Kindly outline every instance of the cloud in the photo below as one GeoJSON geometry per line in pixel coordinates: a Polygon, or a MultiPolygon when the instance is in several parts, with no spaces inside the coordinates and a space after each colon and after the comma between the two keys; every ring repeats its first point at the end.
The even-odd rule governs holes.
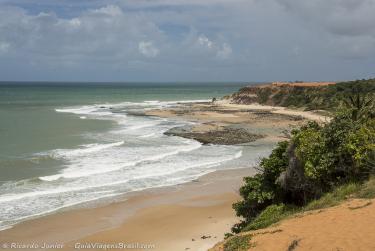
{"type": "Polygon", "coordinates": [[[306,22],[309,22],[322,28],[334,34],[346,36],[359,36],[366,35],[375,36],[375,25],[374,27],[375,19],[375,0],[333,0],[329,1],[321,0],[311,0],[307,1],[291,0],[276,0],[290,12],[306,22]]]}
{"type": "Polygon", "coordinates": [[[211,41],[204,35],[200,35],[197,40],[198,44],[204,47],[207,47],[207,49],[212,49],[214,45],[212,41],[211,41]]]}
{"type": "Polygon", "coordinates": [[[12,50],[14,57],[22,55],[32,65],[47,64],[51,67],[72,66],[76,67],[87,62],[111,62],[115,65],[122,64],[126,65],[133,61],[146,61],[159,56],[162,49],[169,55],[163,58],[165,63],[172,63],[178,60],[176,57],[184,55],[185,63],[193,62],[197,58],[203,57],[201,48],[207,48],[210,52],[204,56],[213,59],[227,59],[233,51],[228,43],[221,43],[212,41],[203,35],[196,38],[191,32],[190,26],[179,42],[174,39],[175,34],[169,34],[162,30],[157,18],[146,15],[142,12],[126,12],[117,5],[108,5],[100,8],[84,10],[80,15],[68,18],[60,17],[56,12],[40,12],[36,14],[30,14],[21,8],[10,7],[0,10],[0,37],[5,41],[0,48],[3,52],[12,50]],[[192,38],[199,46],[189,42],[192,38]]]}
{"type": "MultiPolygon", "coordinates": [[[[163,41],[163,35],[157,26],[146,18],[135,14],[131,15],[124,13],[119,7],[110,5],[101,8],[84,11],[81,15],[71,18],[62,18],[51,12],[41,12],[35,15],[28,14],[21,9],[13,8],[9,8],[0,12],[0,37],[12,45],[11,50],[16,54],[22,54],[29,57],[29,59],[35,62],[47,62],[51,64],[58,63],[86,61],[87,60],[104,60],[123,61],[125,62],[139,59],[137,53],[133,52],[138,50],[138,41],[149,38],[156,41],[163,41]]],[[[154,48],[152,44],[145,43],[142,48],[143,53],[152,56],[158,54],[158,50],[154,48]]],[[[4,42],[1,50],[10,49],[4,42]]]]}
{"type": "Polygon", "coordinates": [[[6,42],[1,42],[0,40],[0,53],[5,53],[9,50],[10,46],[10,44],[6,42]]]}
{"type": "Polygon", "coordinates": [[[121,16],[123,14],[122,9],[117,6],[113,5],[109,5],[98,9],[96,9],[89,11],[95,14],[102,14],[114,17],[117,16],[121,16]]]}
{"type": "Polygon", "coordinates": [[[68,0],[0,0],[0,77],[16,80],[21,75],[28,79],[51,79],[96,80],[100,79],[125,80],[228,80],[271,80],[320,79],[325,80],[359,76],[373,72],[375,51],[374,0],[313,0],[307,1],[291,0],[152,0],[129,1],[125,0],[84,0],[80,1],[68,0]]]}
{"type": "Polygon", "coordinates": [[[229,44],[223,43],[222,47],[218,50],[217,55],[219,58],[223,59],[227,59],[232,54],[232,50],[231,46],[227,45],[229,44]]]}
{"type": "Polygon", "coordinates": [[[197,39],[197,44],[202,48],[215,54],[217,58],[223,59],[227,59],[232,53],[232,49],[231,46],[226,43],[222,43],[221,45],[216,42],[211,41],[211,40],[204,35],[202,33],[197,39]]]}
{"type": "Polygon", "coordinates": [[[156,57],[159,53],[159,49],[155,47],[151,41],[145,42],[146,41],[141,41],[138,46],[139,52],[145,56],[148,57],[156,57]]]}
{"type": "Polygon", "coordinates": [[[297,18],[302,23],[304,23],[306,28],[315,33],[320,35],[327,48],[329,48],[331,54],[341,57],[357,59],[362,58],[371,57],[375,55],[375,0],[330,0],[332,1],[318,0],[301,1],[295,0],[277,0],[287,11],[297,18]],[[327,37],[324,33],[328,34],[327,37]]]}

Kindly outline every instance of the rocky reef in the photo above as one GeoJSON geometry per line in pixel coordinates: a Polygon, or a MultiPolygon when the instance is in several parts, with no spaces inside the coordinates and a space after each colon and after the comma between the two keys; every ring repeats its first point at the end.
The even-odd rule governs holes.
{"type": "Polygon", "coordinates": [[[177,136],[196,140],[204,144],[210,144],[231,145],[247,143],[252,142],[264,137],[263,135],[256,134],[252,133],[247,130],[243,128],[234,128],[229,126],[221,128],[217,130],[199,131],[194,131],[192,127],[188,127],[176,127],[169,130],[164,133],[164,134],[172,136],[177,136]]]}

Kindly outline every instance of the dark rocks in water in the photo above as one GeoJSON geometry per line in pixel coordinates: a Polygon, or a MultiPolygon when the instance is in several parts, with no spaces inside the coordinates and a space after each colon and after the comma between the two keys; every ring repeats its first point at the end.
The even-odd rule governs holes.
{"type": "Polygon", "coordinates": [[[284,120],[297,121],[301,121],[305,119],[300,115],[295,115],[283,114],[273,113],[270,111],[264,111],[250,110],[246,112],[249,112],[256,115],[260,118],[270,118],[284,120]]]}
{"type": "Polygon", "coordinates": [[[180,127],[175,127],[170,129],[164,133],[165,135],[174,136],[179,136],[183,137],[185,136],[181,136],[181,135],[189,133],[192,131],[192,126],[178,126],[180,127]]]}
{"type": "Polygon", "coordinates": [[[145,116],[149,116],[143,111],[139,110],[129,110],[126,112],[128,115],[137,116],[143,116],[141,117],[145,116]]]}
{"type": "Polygon", "coordinates": [[[211,144],[230,145],[247,143],[252,142],[259,139],[264,137],[263,135],[255,134],[249,132],[245,129],[241,128],[236,128],[226,127],[222,129],[218,130],[214,130],[203,132],[195,132],[191,131],[191,127],[177,127],[171,129],[164,133],[165,135],[169,135],[182,137],[196,140],[204,144],[211,144]]]}

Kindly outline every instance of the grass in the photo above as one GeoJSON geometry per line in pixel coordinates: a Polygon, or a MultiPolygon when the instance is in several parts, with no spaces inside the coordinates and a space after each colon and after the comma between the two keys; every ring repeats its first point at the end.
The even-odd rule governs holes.
{"type": "Polygon", "coordinates": [[[311,201],[310,203],[303,208],[303,211],[307,211],[325,208],[335,206],[337,205],[344,200],[352,196],[361,191],[363,185],[358,184],[354,183],[350,183],[339,187],[334,190],[331,192],[324,195],[319,199],[311,201]]]}
{"type": "Polygon", "coordinates": [[[356,195],[359,198],[365,198],[369,199],[371,198],[375,198],[375,177],[372,177],[369,181],[364,184],[362,188],[356,195]]]}
{"type": "Polygon", "coordinates": [[[268,207],[264,210],[248,225],[243,229],[243,231],[247,231],[260,229],[265,228],[280,220],[285,218],[291,214],[293,210],[287,209],[287,208],[284,204],[280,204],[278,205],[272,205],[268,207]]]}
{"type": "Polygon", "coordinates": [[[251,236],[249,235],[237,235],[228,239],[224,245],[224,251],[247,251],[251,246],[250,239],[251,241],[251,236]]]}
{"type": "Polygon", "coordinates": [[[295,208],[291,208],[283,204],[277,205],[273,205],[269,206],[264,210],[251,222],[242,230],[243,232],[253,230],[262,229],[272,225],[286,218],[297,214],[298,213],[314,210],[335,206],[339,204],[346,199],[351,198],[375,198],[375,176],[372,176],[366,183],[362,184],[352,183],[340,186],[335,189],[331,192],[324,195],[320,198],[312,201],[303,207],[295,208]]]}

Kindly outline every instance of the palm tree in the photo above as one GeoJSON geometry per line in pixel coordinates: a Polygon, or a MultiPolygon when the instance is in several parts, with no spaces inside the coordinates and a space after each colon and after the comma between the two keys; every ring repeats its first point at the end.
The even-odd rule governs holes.
{"type": "Polygon", "coordinates": [[[351,110],[352,120],[356,121],[360,119],[366,119],[374,116],[374,100],[373,96],[370,96],[366,94],[357,93],[348,96],[346,100],[345,98],[343,101],[347,108],[351,110]]]}

